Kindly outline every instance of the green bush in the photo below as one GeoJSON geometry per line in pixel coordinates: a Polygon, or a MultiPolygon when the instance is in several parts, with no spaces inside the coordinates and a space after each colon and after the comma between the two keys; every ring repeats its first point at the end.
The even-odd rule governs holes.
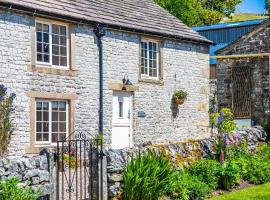
{"type": "Polygon", "coordinates": [[[28,186],[26,188],[22,188],[24,189],[18,187],[18,180],[16,179],[8,179],[5,181],[1,181],[0,184],[0,200],[35,200],[37,199],[40,192],[41,191],[36,191],[32,189],[28,186]]]}
{"type": "Polygon", "coordinates": [[[171,181],[168,193],[175,199],[178,200],[185,200],[194,199],[198,200],[203,199],[209,194],[210,190],[206,183],[202,182],[198,177],[192,175],[182,170],[174,173],[173,177],[171,181]]]}
{"type": "Polygon", "coordinates": [[[142,154],[140,153],[135,156],[137,157],[132,157],[126,168],[123,173],[124,195],[126,200],[156,200],[160,197],[165,195],[172,176],[172,171],[170,162],[162,156],[150,151],[142,154]]]}
{"type": "Polygon", "coordinates": [[[229,162],[225,162],[222,166],[221,164],[218,171],[219,181],[219,187],[222,189],[228,190],[232,188],[234,186],[238,184],[239,184],[241,177],[241,169],[236,162],[231,161],[229,162]]]}
{"type": "Polygon", "coordinates": [[[191,175],[198,177],[198,179],[207,184],[210,189],[216,189],[218,185],[218,176],[217,176],[220,165],[217,161],[208,159],[203,159],[205,160],[200,160],[196,161],[193,165],[190,166],[189,171],[191,175]]]}

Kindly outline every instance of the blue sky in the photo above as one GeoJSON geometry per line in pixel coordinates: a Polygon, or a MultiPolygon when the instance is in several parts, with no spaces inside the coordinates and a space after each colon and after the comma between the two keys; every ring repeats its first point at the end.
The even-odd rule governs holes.
{"type": "Polygon", "coordinates": [[[237,9],[237,13],[256,13],[260,14],[264,12],[264,0],[242,0],[244,1],[240,4],[239,5],[237,9]]]}

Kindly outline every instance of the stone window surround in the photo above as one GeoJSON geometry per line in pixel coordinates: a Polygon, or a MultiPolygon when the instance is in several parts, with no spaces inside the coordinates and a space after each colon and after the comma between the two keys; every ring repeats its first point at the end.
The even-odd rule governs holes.
{"type": "Polygon", "coordinates": [[[75,39],[76,41],[75,34],[75,25],[73,24],[63,22],[45,18],[36,17],[32,24],[31,29],[31,63],[27,65],[27,70],[31,72],[44,73],[49,74],[53,74],[67,76],[77,76],[78,74],[78,70],[76,70],[75,65],[75,56],[76,58],[75,51],[75,46],[76,48],[75,39]],[[68,62],[69,64],[68,69],[54,67],[51,65],[36,64],[36,21],[43,21],[49,23],[53,23],[67,26],[68,28],[68,52],[69,58],[68,62]]]}
{"type": "Polygon", "coordinates": [[[140,37],[139,46],[139,63],[138,67],[139,69],[139,82],[150,83],[155,84],[164,85],[163,76],[163,46],[164,42],[161,38],[152,36],[142,36],[140,37]],[[141,71],[141,41],[149,41],[156,42],[158,45],[158,78],[144,77],[142,76],[141,71]]]}
{"type": "Polygon", "coordinates": [[[68,134],[72,133],[74,130],[74,109],[75,111],[74,102],[77,98],[78,100],[78,95],[76,94],[61,93],[47,92],[43,92],[30,91],[26,92],[26,94],[30,99],[30,139],[29,146],[25,148],[25,153],[32,154],[37,154],[45,147],[49,147],[45,145],[38,145],[38,147],[35,143],[35,105],[36,99],[55,100],[67,100],[69,104],[68,112],[69,118],[69,125],[68,130],[69,130],[68,134]]]}

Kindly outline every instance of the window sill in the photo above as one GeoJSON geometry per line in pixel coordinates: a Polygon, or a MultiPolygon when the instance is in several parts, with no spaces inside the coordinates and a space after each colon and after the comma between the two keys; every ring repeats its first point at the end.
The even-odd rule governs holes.
{"type": "Polygon", "coordinates": [[[34,72],[41,73],[50,74],[66,76],[78,76],[79,72],[78,70],[72,70],[72,69],[70,70],[54,68],[46,66],[40,65],[34,65],[28,64],[27,66],[27,70],[30,72],[34,72]]]}
{"type": "Polygon", "coordinates": [[[164,81],[159,79],[144,78],[140,78],[139,81],[139,82],[148,83],[162,85],[164,85],[164,81]]]}

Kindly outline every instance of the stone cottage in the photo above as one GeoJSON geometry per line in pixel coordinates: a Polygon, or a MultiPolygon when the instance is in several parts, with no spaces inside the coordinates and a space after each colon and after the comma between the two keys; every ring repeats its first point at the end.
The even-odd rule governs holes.
{"type": "Polygon", "coordinates": [[[14,130],[9,150],[9,155],[21,155],[27,153],[38,153],[42,147],[53,146],[57,140],[67,137],[74,131],[86,131],[95,136],[101,131],[108,147],[117,148],[131,147],[138,144],[147,142],[160,143],[171,141],[178,141],[194,138],[203,138],[208,136],[209,68],[209,59],[208,52],[211,42],[186,26],[150,0],[104,0],[96,1],[92,0],[74,1],[64,0],[60,1],[42,0],[0,0],[0,82],[6,85],[12,92],[16,93],[14,120],[14,130]],[[174,90],[182,89],[188,92],[188,97],[185,103],[177,108],[173,103],[172,98],[174,90]]]}
{"type": "Polygon", "coordinates": [[[247,33],[229,45],[217,52],[217,77],[218,87],[217,91],[218,103],[220,107],[231,107],[239,125],[245,125],[249,126],[254,125],[263,125],[269,114],[269,61],[270,55],[269,51],[270,47],[269,39],[270,31],[270,21],[266,20],[250,32],[247,33]]]}

